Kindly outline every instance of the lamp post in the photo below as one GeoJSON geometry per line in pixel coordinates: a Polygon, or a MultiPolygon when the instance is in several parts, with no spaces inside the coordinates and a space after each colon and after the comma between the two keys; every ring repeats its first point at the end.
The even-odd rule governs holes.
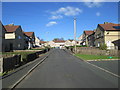
{"type": "Polygon", "coordinates": [[[76,52],[76,18],[74,18],[74,35],[75,47],[75,54],[76,52]]]}

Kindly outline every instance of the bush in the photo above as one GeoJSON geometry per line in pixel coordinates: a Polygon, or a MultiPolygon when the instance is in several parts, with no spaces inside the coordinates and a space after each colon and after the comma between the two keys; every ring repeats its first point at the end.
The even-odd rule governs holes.
{"type": "Polygon", "coordinates": [[[107,50],[107,45],[105,44],[100,44],[100,45],[99,49],[103,50],[107,50]]]}

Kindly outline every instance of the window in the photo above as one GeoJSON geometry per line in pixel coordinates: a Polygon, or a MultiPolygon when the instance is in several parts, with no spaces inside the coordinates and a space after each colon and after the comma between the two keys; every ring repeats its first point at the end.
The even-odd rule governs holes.
{"type": "Polygon", "coordinates": [[[120,26],[113,26],[113,28],[118,29],[120,29],[120,26]]]}
{"type": "Polygon", "coordinates": [[[18,39],[21,39],[21,36],[18,36],[18,39]]]}
{"type": "Polygon", "coordinates": [[[104,36],[102,32],[101,35],[102,38],[104,36]]]}
{"type": "Polygon", "coordinates": [[[18,47],[21,47],[21,44],[18,44],[18,47]]]}
{"type": "Polygon", "coordinates": [[[111,41],[105,41],[107,42],[107,46],[111,46],[111,41]]]}
{"type": "Polygon", "coordinates": [[[100,42],[98,42],[98,47],[100,47],[100,42]]]}
{"type": "Polygon", "coordinates": [[[99,38],[99,35],[97,35],[96,38],[99,38]]]}
{"type": "Polygon", "coordinates": [[[109,32],[106,33],[109,34],[109,32]]]}

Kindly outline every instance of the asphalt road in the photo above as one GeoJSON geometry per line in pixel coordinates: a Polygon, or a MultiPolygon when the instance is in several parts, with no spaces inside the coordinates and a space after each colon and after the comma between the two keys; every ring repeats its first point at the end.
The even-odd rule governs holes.
{"type": "Polygon", "coordinates": [[[105,69],[115,74],[120,76],[120,73],[117,72],[120,72],[120,69],[118,69],[119,67],[118,63],[119,65],[120,61],[120,60],[112,60],[114,61],[110,60],[106,60],[108,61],[88,61],[91,63],[105,69]]]}
{"type": "Polygon", "coordinates": [[[81,60],[66,52],[65,50],[56,49],[52,51],[52,52],[46,60],[40,65],[21,82],[16,88],[118,88],[118,78],[95,67],[81,60]]]}

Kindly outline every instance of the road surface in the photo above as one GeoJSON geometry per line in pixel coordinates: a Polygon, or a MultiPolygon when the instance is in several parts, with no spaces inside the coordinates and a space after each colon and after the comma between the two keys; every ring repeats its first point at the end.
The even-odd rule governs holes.
{"type": "Polygon", "coordinates": [[[118,69],[119,67],[118,63],[119,65],[120,61],[120,60],[107,60],[103,61],[88,61],[88,62],[98,66],[107,70],[115,74],[120,76],[120,73],[117,72],[120,72],[120,69],[118,69]]]}
{"type": "Polygon", "coordinates": [[[58,49],[54,49],[47,59],[40,65],[30,74],[15,88],[118,88],[118,78],[107,73],[91,65],[90,65],[83,61],[75,57],[64,50],[58,49]]]}

